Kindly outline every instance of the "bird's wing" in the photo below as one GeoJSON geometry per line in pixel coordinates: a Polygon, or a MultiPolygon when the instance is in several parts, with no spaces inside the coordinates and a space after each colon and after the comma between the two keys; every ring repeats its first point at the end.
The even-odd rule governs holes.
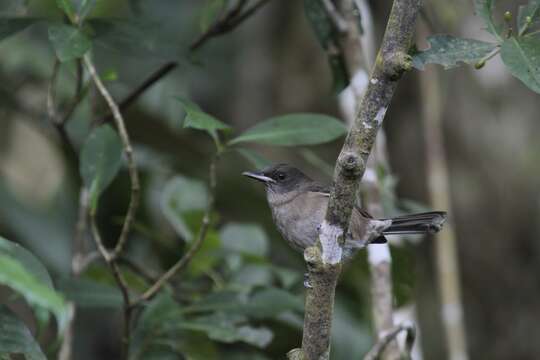
{"type": "MultiPolygon", "coordinates": [[[[329,197],[331,192],[332,188],[331,186],[322,184],[315,182],[311,182],[306,188],[307,191],[319,194],[323,196],[329,197]]],[[[355,209],[361,216],[366,218],[369,219],[373,219],[373,216],[366,210],[362,208],[357,204],[355,204],[355,209]]]]}

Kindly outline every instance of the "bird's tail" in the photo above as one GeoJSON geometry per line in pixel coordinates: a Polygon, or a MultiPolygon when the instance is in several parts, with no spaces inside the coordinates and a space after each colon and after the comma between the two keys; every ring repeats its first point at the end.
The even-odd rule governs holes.
{"type": "Polygon", "coordinates": [[[446,212],[440,211],[434,211],[432,212],[428,212],[406,215],[391,218],[392,223],[387,229],[382,232],[386,235],[397,234],[432,234],[440,231],[446,219],[446,212]]]}

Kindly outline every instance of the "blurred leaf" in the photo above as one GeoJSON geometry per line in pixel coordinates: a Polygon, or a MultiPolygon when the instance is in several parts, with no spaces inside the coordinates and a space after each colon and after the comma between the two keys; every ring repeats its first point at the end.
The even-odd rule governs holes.
{"type": "Polygon", "coordinates": [[[284,146],[314,145],[331,141],[346,134],[347,130],[345,125],[334,117],[319,114],[297,113],[271,118],[260,123],[249,129],[239,136],[231,140],[230,144],[246,142],[257,142],[262,144],[284,146]]]}
{"type": "Polygon", "coordinates": [[[525,29],[539,20],[540,16],[540,0],[529,0],[529,4],[519,6],[518,11],[518,24],[519,34],[523,33],[525,29]],[[527,17],[530,17],[531,22],[527,25],[527,17]]]}
{"type": "Polygon", "coordinates": [[[83,20],[91,13],[95,6],[97,0],[76,0],[76,11],[79,18],[79,22],[83,20]]]}
{"type": "Polygon", "coordinates": [[[36,267],[34,261],[29,262],[28,253],[17,251],[13,251],[13,248],[4,243],[8,240],[2,239],[2,246],[0,249],[0,283],[9,287],[23,296],[28,303],[33,307],[45,309],[52,312],[56,317],[58,324],[59,333],[61,333],[67,323],[69,314],[67,307],[62,297],[55,290],[50,287],[50,283],[40,281],[44,276],[41,272],[42,267],[36,267]],[[36,270],[41,274],[36,276],[31,272],[36,270]],[[25,267],[30,263],[34,263],[33,266],[25,267]],[[22,259],[17,258],[22,254],[22,259]]]}
{"type": "Polygon", "coordinates": [[[120,168],[122,159],[122,142],[114,129],[109,125],[103,125],[93,130],[84,144],[80,156],[80,171],[84,185],[90,190],[90,201],[92,212],[97,208],[97,202],[100,195],[110,184],[116,176],[120,168]]]}
{"type": "Polygon", "coordinates": [[[243,148],[236,148],[235,150],[239,153],[249,162],[257,169],[261,169],[266,167],[270,165],[271,163],[270,161],[251,149],[243,148]]]}
{"type": "Polygon", "coordinates": [[[71,0],[56,0],[56,3],[59,8],[65,13],[70,20],[71,22],[75,22],[75,12],[76,14],[75,8],[71,0]]]}
{"type": "Polygon", "coordinates": [[[301,150],[301,154],[304,159],[309,163],[327,175],[333,178],[334,169],[333,164],[331,164],[326,161],[319,156],[312,150],[307,148],[301,150]]]}
{"type": "Polygon", "coordinates": [[[343,57],[341,54],[332,54],[328,56],[328,62],[332,73],[333,85],[333,89],[334,93],[338,94],[348,86],[350,77],[343,57]]]}
{"type": "Polygon", "coordinates": [[[264,327],[256,328],[246,325],[238,325],[247,319],[240,316],[228,313],[219,312],[206,316],[199,317],[189,321],[182,321],[171,324],[174,328],[188,330],[205,332],[210,339],[221,342],[228,343],[238,342],[239,341],[262,348],[267,346],[271,342],[273,335],[271,331],[264,327]]]}
{"type": "Polygon", "coordinates": [[[331,343],[333,355],[337,359],[362,359],[366,352],[371,348],[373,340],[368,326],[369,322],[364,319],[357,317],[359,304],[352,299],[343,296],[336,298],[335,302],[332,329],[331,343]]]}
{"type": "Polygon", "coordinates": [[[30,252],[18,244],[0,237],[0,254],[8,255],[20,262],[22,266],[36,278],[40,282],[51,289],[53,289],[53,283],[47,270],[43,264],[30,252]]]}
{"type": "Polygon", "coordinates": [[[301,278],[301,274],[294,270],[281,267],[273,266],[272,269],[275,274],[283,287],[287,289],[291,288],[293,286],[297,283],[298,283],[301,278]]]}
{"type": "MultiPolygon", "coordinates": [[[[24,355],[27,360],[47,360],[38,343],[33,336],[22,320],[21,320],[6,307],[4,305],[0,305],[0,356],[20,354],[24,355]]],[[[5,358],[9,359],[9,356],[5,358]]]]}
{"type": "Polygon", "coordinates": [[[493,18],[494,5],[496,0],[474,0],[475,10],[476,14],[482,18],[486,26],[486,30],[492,34],[500,40],[501,40],[502,26],[498,25],[494,23],[493,18]]]}
{"type": "Polygon", "coordinates": [[[284,312],[293,310],[296,311],[303,311],[303,301],[298,297],[284,290],[276,288],[266,288],[254,294],[246,305],[245,312],[254,317],[259,318],[274,318],[284,312]]]}
{"type": "Polygon", "coordinates": [[[176,98],[181,103],[186,114],[186,116],[184,120],[183,127],[209,131],[222,130],[227,129],[230,127],[207,113],[203,112],[198,105],[188,100],[184,99],[176,98]]]}
{"type": "Polygon", "coordinates": [[[29,26],[43,20],[38,18],[0,18],[0,41],[16,33],[25,29],[29,26]]]}
{"type": "Polygon", "coordinates": [[[528,87],[535,92],[540,93],[540,37],[527,36],[517,38],[512,37],[504,41],[501,47],[501,58],[513,76],[519,79],[528,87]]]}
{"type": "Polygon", "coordinates": [[[85,308],[119,308],[122,306],[123,302],[122,296],[119,289],[113,286],[97,282],[89,279],[79,278],[66,278],[58,281],[58,288],[60,292],[64,294],[65,298],[75,303],[78,307],[85,308]]]}
{"type": "Polygon", "coordinates": [[[53,45],[58,59],[63,62],[82,57],[92,46],[90,39],[78,29],[72,26],[61,24],[50,24],[48,32],[49,34],[49,39],[53,45]]]}
{"type": "Polygon", "coordinates": [[[203,274],[207,272],[215,266],[221,259],[217,255],[220,248],[220,239],[215,231],[210,230],[207,234],[205,239],[200,248],[197,252],[193,257],[189,264],[188,269],[191,275],[196,276],[203,274]]]}
{"type": "Polygon", "coordinates": [[[304,0],[304,7],[306,15],[321,46],[326,49],[335,42],[334,33],[334,27],[321,1],[319,0],[304,0]]]}
{"type": "Polygon", "coordinates": [[[476,63],[496,48],[496,44],[489,43],[477,40],[453,37],[449,35],[435,35],[426,38],[430,45],[428,49],[419,52],[413,55],[413,66],[419,70],[423,70],[426,64],[436,64],[443,65],[446,70],[458,66],[460,62],[471,64],[476,63]]]}
{"type": "Polygon", "coordinates": [[[350,77],[347,70],[342,54],[335,51],[327,51],[330,49],[339,49],[339,34],[336,34],[333,24],[320,0],[304,0],[304,5],[306,16],[316,36],[319,43],[327,52],[328,63],[332,72],[334,92],[338,93],[348,86],[350,77]]]}
{"type": "Polygon", "coordinates": [[[229,283],[237,285],[245,288],[250,289],[257,286],[269,286],[272,282],[272,270],[270,266],[266,265],[252,264],[248,264],[237,271],[232,277],[229,283]]]}
{"type": "Polygon", "coordinates": [[[267,255],[269,248],[268,239],[264,231],[259,225],[251,224],[229,223],[222,228],[220,232],[220,236],[223,248],[233,252],[254,256],[263,257],[267,255]]]}
{"type": "Polygon", "coordinates": [[[200,20],[200,27],[202,33],[206,32],[210,26],[217,18],[220,13],[223,9],[225,4],[225,0],[207,0],[203,8],[200,20]]]}
{"type": "Polygon", "coordinates": [[[90,33],[95,47],[103,48],[106,52],[115,53],[125,57],[133,57],[147,59],[172,60],[177,61],[181,52],[180,45],[176,45],[176,41],[171,40],[169,35],[162,30],[163,24],[157,23],[150,23],[140,18],[125,20],[127,19],[114,19],[92,18],[85,21],[85,32],[90,33]]]}
{"type": "Polygon", "coordinates": [[[193,239],[193,234],[186,221],[185,217],[188,212],[195,210],[205,210],[208,200],[208,193],[205,185],[200,181],[179,176],[177,176],[167,182],[161,196],[161,208],[164,215],[171,224],[177,233],[184,239],[189,242],[193,239]]]}
{"type": "Polygon", "coordinates": [[[163,328],[163,324],[167,321],[179,321],[182,317],[181,313],[177,311],[178,306],[168,294],[162,293],[156,296],[143,310],[133,332],[132,339],[130,343],[130,359],[145,359],[145,352],[151,348],[154,342],[162,341],[168,338],[167,334],[163,328]]]}

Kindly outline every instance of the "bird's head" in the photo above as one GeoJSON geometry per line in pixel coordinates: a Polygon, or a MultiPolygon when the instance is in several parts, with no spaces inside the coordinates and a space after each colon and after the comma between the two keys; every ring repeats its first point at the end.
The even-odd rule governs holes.
{"type": "Polygon", "coordinates": [[[299,190],[304,185],[312,181],[308,176],[298,169],[287,164],[277,164],[265,168],[259,171],[242,173],[242,175],[246,176],[259,181],[265,184],[267,190],[275,193],[282,194],[297,190],[299,190]]]}

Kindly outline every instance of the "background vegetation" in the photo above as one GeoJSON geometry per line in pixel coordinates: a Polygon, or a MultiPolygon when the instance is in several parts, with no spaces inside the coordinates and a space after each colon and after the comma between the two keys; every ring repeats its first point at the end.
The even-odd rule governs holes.
{"type": "MultiPolygon", "coordinates": [[[[89,209],[95,209],[96,224],[107,248],[117,245],[130,199],[130,172],[106,104],[84,68],[79,97],[75,98],[78,68],[76,59],[91,47],[92,58],[106,87],[119,102],[158,68],[173,61],[179,64],[123,112],[139,171],[141,185],[140,204],[119,267],[135,299],[180,258],[199,237],[206,212],[209,220],[205,242],[186,268],[156,296],[134,311],[130,348],[131,358],[248,359],[276,359],[298,344],[301,338],[304,264],[301,256],[289,249],[273,227],[262,189],[239,175],[270,161],[296,164],[318,180],[328,181],[346,128],[328,117],[341,118],[335,94],[342,88],[338,66],[322,49],[300,1],[269,1],[233,30],[195,44],[235,2],[219,1],[126,0],[81,2],[70,12],[53,0],[8,0],[0,5],[0,192],[0,330],[0,350],[4,353],[24,353],[30,358],[57,357],[66,342],[59,339],[74,325],[73,359],[119,358],[121,349],[123,296],[106,262],[96,255],[90,227],[76,239],[81,186],[85,185],[89,209]],[[263,127],[258,136],[226,144],[260,122],[286,114],[320,113],[327,117],[309,116],[307,129],[317,129],[311,121],[328,126],[327,130],[299,138],[270,137],[263,127]],[[215,189],[208,185],[212,175],[210,164],[215,163],[215,189]],[[79,33],[69,23],[83,24],[79,33]],[[208,213],[208,199],[216,200],[208,213]],[[71,113],[74,98],[81,100],[71,113]],[[69,114],[65,126],[58,123],[69,114]]],[[[535,339],[540,313],[539,282],[540,150],[538,143],[538,70],[528,73],[512,56],[515,47],[530,50],[529,58],[539,62],[538,36],[518,37],[534,31],[538,17],[537,2],[530,1],[530,28],[519,34],[527,22],[517,9],[527,1],[498,1],[494,10],[490,1],[473,3],[466,1],[426,3],[419,27],[417,48],[427,48],[426,35],[442,32],[487,42],[463,45],[470,58],[457,58],[481,68],[464,67],[445,72],[431,69],[427,91],[422,72],[405,74],[385,119],[391,174],[378,174],[386,215],[428,208],[425,132],[422,121],[425,106],[436,101],[443,123],[452,205],[449,211],[456,230],[469,353],[472,359],[536,359],[540,345],[535,339]]],[[[420,341],[425,359],[444,359],[447,352],[443,339],[432,242],[404,239],[392,244],[394,292],[397,316],[413,308],[419,323],[420,341]]],[[[369,273],[364,253],[345,268],[337,292],[332,346],[334,359],[360,358],[372,346],[369,273]]],[[[376,44],[382,35],[391,2],[372,1],[376,44]]],[[[416,68],[430,62],[455,64],[448,53],[442,60],[427,52],[414,58],[416,68]]]]}

